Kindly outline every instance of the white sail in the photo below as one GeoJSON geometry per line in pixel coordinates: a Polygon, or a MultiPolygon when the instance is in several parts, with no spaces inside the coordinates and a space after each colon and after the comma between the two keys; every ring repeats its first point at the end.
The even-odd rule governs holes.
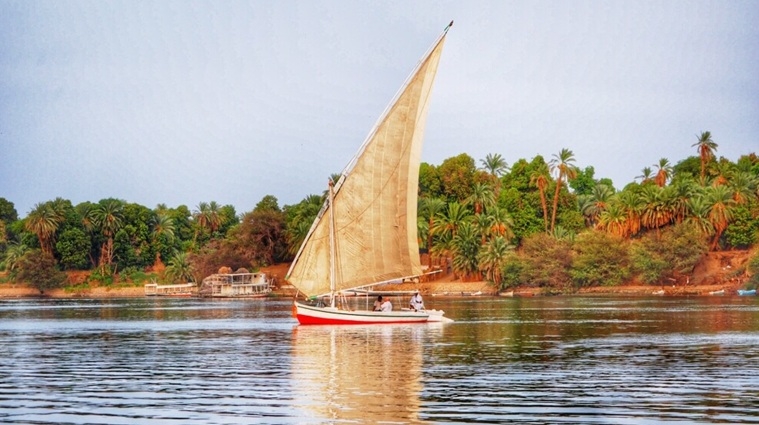
{"type": "Polygon", "coordinates": [[[327,209],[333,207],[335,240],[335,290],[339,291],[421,274],[416,226],[418,178],[422,145],[430,95],[445,38],[445,31],[424,57],[346,169],[334,189],[333,205],[325,204],[302,245],[288,273],[287,280],[306,295],[320,295],[330,292],[330,226],[327,209]]]}

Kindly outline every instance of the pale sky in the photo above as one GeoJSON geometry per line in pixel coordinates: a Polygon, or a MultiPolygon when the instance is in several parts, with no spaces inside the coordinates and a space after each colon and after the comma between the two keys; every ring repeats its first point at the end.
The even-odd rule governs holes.
{"type": "Polygon", "coordinates": [[[573,150],[578,167],[595,166],[596,178],[609,177],[619,190],[664,156],[674,163],[697,153],[692,145],[702,131],[711,131],[718,155],[734,160],[759,148],[759,1],[218,1],[0,1],[0,196],[14,203],[20,217],[25,217],[35,204],[61,197],[75,204],[112,197],[154,208],[160,202],[172,207],[210,201],[234,205],[238,213],[248,212],[266,195],[276,196],[281,207],[325,191],[328,175],[342,171],[413,67],[451,19],[456,21],[447,38],[429,110],[423,160],[438,166],[447,158],[466,152],[478,162],[489,153],[500,153],[510,165],[522,157],[528,160],[539,154],[548,159],[565,147],[573,150]]]}

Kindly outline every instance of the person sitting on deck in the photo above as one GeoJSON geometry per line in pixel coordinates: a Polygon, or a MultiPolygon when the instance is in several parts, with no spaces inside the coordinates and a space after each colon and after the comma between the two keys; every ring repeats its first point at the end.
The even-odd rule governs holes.
{"type": "Polygon", "coordinates": [[[392,304],[389,299],[385,299],[381,306],[381,311],[384,312],[388,312],[392,311],[393,307],[392,304]]]}
{"type": "Polygon", "coordinates": [[[381,309],[383,301],[383,297],[380,295],[379,295],[374,303],[373,307],[373,311],[381,311],[381,309]]]}
{"type": "Polygon", "coordinates": [[[422,298],[418,291],[416,291],[410,300],[410,307],[412,310],[417,311],[424,310],[424,306],[422,298]]]}

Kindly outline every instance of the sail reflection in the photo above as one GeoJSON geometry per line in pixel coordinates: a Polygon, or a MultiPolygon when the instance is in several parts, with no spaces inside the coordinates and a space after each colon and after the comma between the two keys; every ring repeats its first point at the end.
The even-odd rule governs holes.
{"type": "Polygon", "coordinates": [[[294,403],[302,417],[365,423],[376,423],[382,421],[410,421],[419,422],[423,344],[424,336],[429,334],[431,328],[426,325],[373,325],[363,326],[349,325],[345,326],[296,326],[293,331],[292,361],[294,389],[294,403]]]}

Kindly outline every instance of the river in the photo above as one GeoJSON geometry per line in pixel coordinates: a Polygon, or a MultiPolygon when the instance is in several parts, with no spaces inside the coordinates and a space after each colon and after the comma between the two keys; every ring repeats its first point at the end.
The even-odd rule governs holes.
{"type": "Polygon", "coordinates": [[[456,322],[441,324],[348,326],[297,326],[287,300],[120,299],[116,300],[0,300],[0,423],[33,424],[329,424],[545,423],[558,424],[759,423],[759,300],[755,297],[603,297],[455,298],[426,298],[427,307],[443,309],[456,322]]]}

